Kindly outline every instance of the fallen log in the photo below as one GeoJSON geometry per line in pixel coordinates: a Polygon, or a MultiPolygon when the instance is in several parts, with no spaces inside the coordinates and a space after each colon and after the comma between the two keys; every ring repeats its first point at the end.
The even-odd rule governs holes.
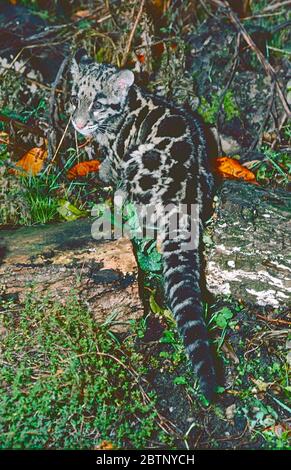
{"type": "MultiPolygon", "coordinates": [[[[122,330],[127,321],[142,316],[143,307],[139,297],[139,288],[137,278],[138,270],[130,241],[124,238],[111,241],[96,241],[91,236],[91,219],[80,219],[76,221],[38,227],[27,227],[16,230],[2,230],[0,248],[0,276],[1,280],[0,295],[4,298],[17,300],[23,302],[28,292],[33,289],[39,297],[47,295],[62,302],[74,294],[92,310],[97,321],[103,322],[115,314],[116,328],[122,330]]],[[[290,259],[287,255],[290,244],[290,195],[283,190],[267,190],[258,186],[238,182],[226,181],[217,195],[216,209],[211,222],[206,230],[206,274],[208,289],[215,294],[226,294],[254,305],[268,305],[275,308],[290,305],[291,292],[290,273],[290,259]]]]}
{"type": "Polygon", "coordinates": [[[53,300],[64,302],[74,295],[81,301],[85,303],[94,314],[98,322],[105,322],[109,316],[114,318],[113,323],[117,331],[125,328],[125,323],[142,315],[143,309],[138,293],[137,272],[136,262],[132,254],[130,240],[124,239],[98,242],[91,237],[91,227],[92,221],[88,219],[80,219],[73,222],[62,223],[46,226],[20,228],[16,230],[3,230],[0,234],[0,258],[2,262],[0,266],[0,296],[5,299],[12,299],[16,301],[23,302],[29,292],[33,290],[37,296],[43,297],[47,295],[53,300]]]}
{"type": "Polygon", "coordinates": [[[241,299],[245,302],[256,305],[278,307],[291,305],[291,264],[290,247],[291,225],[290,215],[291,205],[291,195],[285,191],[268,189],[255,185],[232,181],[227,181],[223,185],[218,195],[218,202],[212,222],[209,228],[211,240],[206,253],[207,265],[206,274],[208,289],[215,294],[231,295],[237,299],[241,299]]]}

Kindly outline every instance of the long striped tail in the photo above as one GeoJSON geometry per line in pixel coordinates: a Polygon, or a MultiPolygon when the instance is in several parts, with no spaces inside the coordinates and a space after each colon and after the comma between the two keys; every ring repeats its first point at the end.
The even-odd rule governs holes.
{"type": "Polygon", "coordinates": [[[163,263],[165,290],[167,301],[177,323],[178,331],[183,340],[186,352],[192,362],[193,368],[199,380],[201,391],[209,402],[213,399],[214,391],[216,382],[214,366],[209,344],[208,334],[203,315],[203,306],[201,296],[201,263],[198,245],[193,249],[185,249],[185,240],[189,238],[189,232],[186,233],[178,229],[175,237],[169,238],[169,231],[166,227],[163,243],[163,263]]]}

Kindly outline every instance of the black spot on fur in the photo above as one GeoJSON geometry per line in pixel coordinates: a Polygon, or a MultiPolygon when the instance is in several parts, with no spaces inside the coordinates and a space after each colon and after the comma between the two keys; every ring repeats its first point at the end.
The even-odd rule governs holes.
{"type": "Polygon", "coordinates": [[[116,111],[120,111],[121,107],[121,105],[119,104],[113,104],[109,105],[112,109],[116,111]]]}
{"type": "Polygon", "coordinates": [[[142,158],[143,163],[145,167],[151,171],[157,170],[159,168],[160,164],[160,155],[158,151],[154,150],[150,150],[150,151],[145,152],[142,158]]]}
{"type": "Polygon", "coordinates": [[[128,179],[133,179],[137,173],[139,169],[139,166],[137,162],[133,161],[132,162],[128,168],[126,170],[126,175],[128,179]]]}
{"type": "Polygon", "coordinates": [[[165,192],[162,197],[164,202],[166,203],[170,201],[175,200],[176,196],[178,192],[181,188],[181,182],[177,180],[173,180],[172,182],[168,184],[167,190],[165,192]]]}
{"type": "Polygon", "coordinates": [[[142,190],[145,191],[151,189],[157,182],[156,178],[150,175],[147,175],[140,178],[139,184],[142,190]]]}
{"type": "Polygon", "coordinates": [[[106,99],[107,97],[107,95],[103,93],[99,93],[101,92],[97,93],[95,96],[95,99],[93,99],[97,101],[101,99],[106,99]]]}
{"type": "Polygon", "coordinates": [[[170,169],[168,175],[170,177],[174,179],[172,180],[179,181],[183,181],[187,178],[188,170],[184,165],[179,163],[175,163],[170,169]]]}
{"type": "Polygon", "coordinates": [[[143,193],[139,196],[139,202],[142,204],[149,204],[152,198],[152,191],[150,190],[143,193]]]}
{"type": "Polygon", "coordinates": [[[138,149],[138,146],[133,146],[129,149],[131,150],[125,154],[122,161],[127,162],[132,159],[132,153],[138,149]]]}
{"type": "Polygon", "coordinates": [[[170,151],[172,158],[178,161],[183,162],[184,162],[190,158],[192,150],[190,143],[184,141],[174,142],[173,144],[170,151]]]}
{"type": "Polygon", "coordinates": [[[128,100],[129,98],[129,106],[132,111],[139,108],[141,105],[141,100],[137,98],[137,94],[134,88],[131,88],[130,92],[129,93],[128,100]]]}
{"type": "Polygon", "coordinates": [[[158,132],[157,136],[162,137],[166,136],[171,137],[176,137],[176,138],[181,136],[185,133],[186,129],[186,124],[182,117],[178,116],[171,116],[167,117],[160,123],[158,132]]]}
{"type": "Polygon", "coordinates": [[[123,127],[120,133],[117,144],[117,152],[120,157],[123,158],[124,154],[124,145],[127,138],[132,128],[132,126],[134,118],[132,116],[128,121],[123,127]]]}
{"type": "Polygon", "coordinates": [[[152,129],[154,125],[157,121],[165,112],[164,108],[160,107],[158,107],[150,112],[144,121],[142,125],[141,132],[141,142],[145,142],[152,129]]]}
{"type": "Polygon", "coordinates": [[[163,140],[158,144],[154,147],[156,147],[156,149],[161,150],[165,150],[165,148],[169,145],[170,141],[170,139],[165,139],[163,140]]]}
{"type": "Polygon", "coordinates": [[[135,124],[138,131],[140,127],[142,122],[143,122],[147,115],[149,111],[149,110],[148,106],[144,106],[139,113],[136,119],[135,124]]]}

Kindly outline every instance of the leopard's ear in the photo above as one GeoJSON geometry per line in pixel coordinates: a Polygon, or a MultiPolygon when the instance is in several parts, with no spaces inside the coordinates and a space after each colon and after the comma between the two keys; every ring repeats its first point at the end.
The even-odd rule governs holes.
{"type": "Polygon", "coordinates": [[[121,70],[116,73],[110,78],[109,82],[114,93],[121,96],[127,94],[128,91],[134,82],[134,77],[135,79],[133,72],[129,70],[121,70]]]}
{"type": "Polygon", "coordinates": [[[93,59],[88,56],[87,51],[83,48],[80,49],[76,51],[74,58],[76,62],[79,66],[86,65],[93,63],[93,59]]]}
{"type": "Polygon", "coordinates": [[[80,48],[82,49],[77,50],[72,60],[71,67],[71,74],[74,76],[78,75],[79,72],[81,67],[93,63],[93,60],[88,56],[87,52],[84,48],[80,48]]]}

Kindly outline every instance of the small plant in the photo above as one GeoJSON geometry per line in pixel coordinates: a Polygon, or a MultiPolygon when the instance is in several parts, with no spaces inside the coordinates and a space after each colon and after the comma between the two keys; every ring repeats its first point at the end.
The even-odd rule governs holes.
{"type": "Polygon", "coordinates": [[[23,185],[26,189],[25,198],[29,207],[30,211],[31,220],[33,224],[45,224],[55,219],[58,214],[58,201],[53,192],[58,188],[58,184],[55,181],[54,177],[46,174],[41,174],[36,176],[22,177],[22,181],[23,185]]]}
{"type": "Polygon", "coordinates": [[[217,327],[222,330],[221,333],[219,341],[218,339],[218,344],[217,348],[218,352],[224,341],[229,323],[232,318],[233,318],[233,314],[232,310],[228,307],[224,306],[226,307],[223,307],[214,314],[211,318],[209,322],[209,325],[213,324],[217,327]]]}
{"type": "Polygon", "coordinates": [[[198,106],[198,111],[202,116],[207,123],[211,124],[215,124],[217,119],[217,115],[222,103],[222,105],[224,110],[225,116],[226,121],[229,121],[235,117],[239,117],[240,113],[238,108],[235,102],[232,91],[230,90],[226,92],[226,93],[221,104],[221,98],[219,94],[214,94],[214,92],[211,96],[211,102],[208,102],[205,97],[201,97],[201,102],[199,108],[198,106]]]}
{"type": "Polygon", "coordinates": [[[271,182],[276,182],[285,185],[288,183],[291,173],[291,157],[285,152],[281,152],[273,150],[267,147],[263,147],[263,151],[265,158],[261,161],[255,164],[252,168],[252,170],[256,170],[256,175],[257,181],[262,183],[267,184],[271,182]]]}
{"type": "Polygon", "coordinates": [[[31,215],[29,205],[26,199],[26,189],[19,179],[12,175],[8,174],[5,166],[0,163],[0,225],[27,225],[31,223],[31,215]]]}

